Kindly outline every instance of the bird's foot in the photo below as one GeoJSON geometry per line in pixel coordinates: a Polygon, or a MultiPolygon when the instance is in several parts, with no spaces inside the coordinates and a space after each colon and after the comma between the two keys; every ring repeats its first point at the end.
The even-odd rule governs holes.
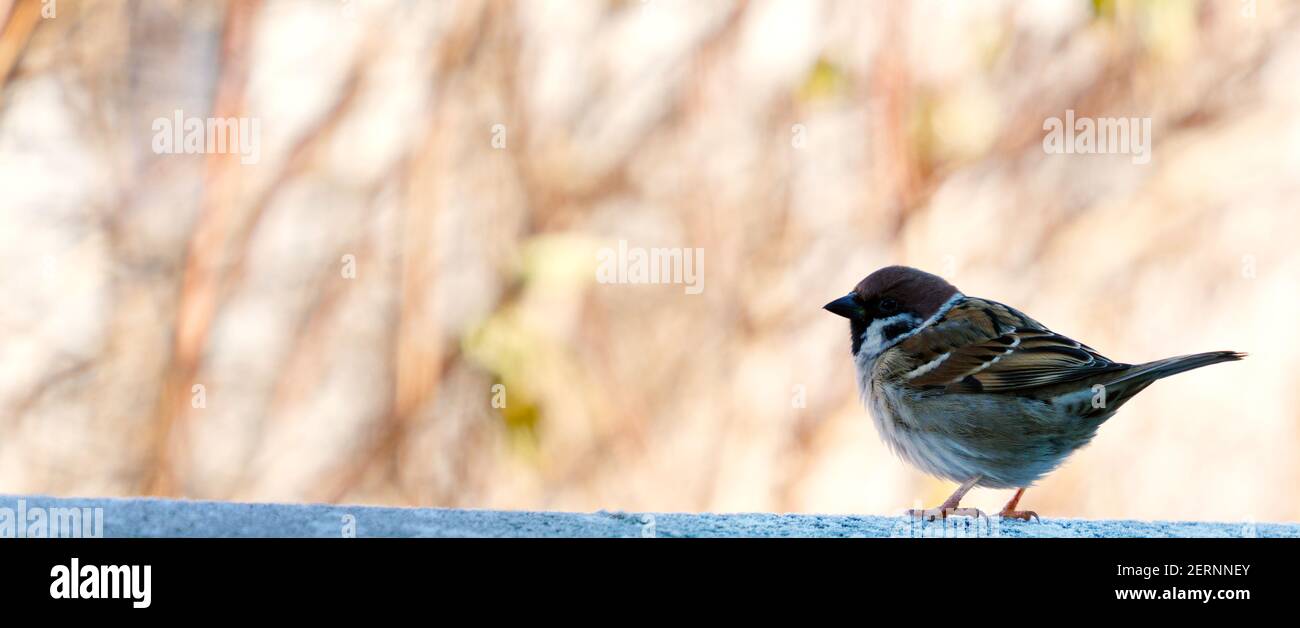
{"type": "Polygon", "coordinates": [[[920,518],[927,521],[934,521],[937,519],[946,519],[953,516],[961,516],[977,518],[986,518],[986,515],[981,511],[975,508],[947,508],[942,507],[930,509],[910,509],[906,511],[906,515],[913,518],[920,518]]]}
{"type": "Polygon", "coordinates": [[[1004,520],[1009,519],[1016,519],[1028,522],[1032,519],[1041,522],[1039,515],[1033,511],[1004,510],[1000,513],[1000,518],[1004,520]]]}

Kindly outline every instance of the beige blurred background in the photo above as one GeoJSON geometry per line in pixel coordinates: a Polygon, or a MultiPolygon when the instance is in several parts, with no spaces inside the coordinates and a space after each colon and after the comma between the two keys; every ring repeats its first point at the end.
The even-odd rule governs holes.
{"type": "MultiPolygon", "coordinates": [[[[0,0],[0,492],[523,509],[889,513],[939,502],[953,487],[908,468],[885,450],[857,399],[845,322],[819,309],[878,266],[901,262],[943,274],[967,293],[1003,301],[1119,360],[1134,362],[1205,350],[1240,349],[1252,357],[1163,381],[1126,406],[1089,447],[1028,493],[1022,505],[1049,516],[1300,521],[1300,248],[1300,6],[1267,0],[858,2],[314,0],[229,1],[0,0]],[[596,282],[597,252],[622,240],[632,246],[704,249],[704,290],[596,282]],[[1048,154],[1043,147],[1045,118],[1076,116],[1151,118],[1151,163],[1135,166],[1131,155],[1048,154]],[[152,124],[179,109],[189,116],[252,119],[261,124],[257,164],[230,154],[157,154],[152,124]],[[495,384],[504,385],[505,408],[493,407],[495,384]]],[[[967,503],[992,511],[1010,494],[977,489],[967,503]]]]}

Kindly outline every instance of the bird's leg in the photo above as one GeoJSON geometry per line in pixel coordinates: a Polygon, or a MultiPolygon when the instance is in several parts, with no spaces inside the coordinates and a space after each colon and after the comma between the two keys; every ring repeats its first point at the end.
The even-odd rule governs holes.
{"type": "Polygon", "coordinates": [[[1031,519],[1039,519],[1039,515],[1035,512],[1031,511],[1019,511],[1015,509],[1026,488],[1020,488],[1009,502],[1005,505],[999,516],[1004,519],[1017,519],[1025,521],[1030,521],[1031,519]]]}
{"type": "Polygon", "coordinates": [[[937,508],[924,510],[911,509],[907,511],[908,516],[915,517],[922,517],[932,521],[937,517],[945,519],[949,516],[958,516],[981,517],[985,515],[977,509],[971,508],[958,508],[960,501],[983,477],[978,475],[965,482],[937,508]]]}

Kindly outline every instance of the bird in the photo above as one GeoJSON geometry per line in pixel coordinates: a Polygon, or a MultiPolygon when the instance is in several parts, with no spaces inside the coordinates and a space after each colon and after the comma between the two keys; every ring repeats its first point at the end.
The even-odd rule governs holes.
{"type": "Polygon", "coordinates": [[[912,517],[984,516],[978,509],[960,508],[960,500],[974,487],[1017,490],[998,515],[1005,520],[1040,520],[1035,511],[1017,509],[1026,489],[1061,465],[1073,453],[1090,442],[1100,426],[1133,397],[1158,379],[1217,363],[1239,360],[1247,355],[1236,351],[1214,351],[1133,364],[1112,361],[1087,345],[1053,331],[1014,308],[992,300],[967,296],[940,276],[907,266],[887,266],[869,274],[848,294],[825,305],[824,310],[848,319],[858,388],[883,441],[900,458],[928,474],[960,484],[938,508],[906,511],[912,517]]]}

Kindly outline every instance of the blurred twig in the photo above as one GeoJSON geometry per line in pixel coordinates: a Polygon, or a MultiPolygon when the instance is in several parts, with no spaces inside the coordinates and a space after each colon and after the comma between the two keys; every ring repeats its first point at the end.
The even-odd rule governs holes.
{"type": "MultiPolygon", "coordinates": [[[[166,370],[154,413],[153,430],[141,481],[141,490],[148,495],[175,495],[177,490],[172,449],[183,417],[187,415],[191,393],[213,320],[219,307],[224,270],[229,260],[229,242],[238,231],[236,196],[239,190],[240,166],[237,155],[215,153],[206,155],[205,192],[200,213],[189,248],[176,308],[176,324],[170,364],[166,370]]],[[[213,111],[215,117],[237,117],[242,109],[249,65],[248,52],[251,48],[255,21],[261,5],[260,0],[234,0],[228,6],[222,41],[222,64],[213,111]]]]}
{"type": "Polygon", "coordinates": [[[429,116],[425,135],[412,148],[397,171],[403,175],[404,192],[398,236],[401,254],[396,292],[400,296],[399,308],[394,317],[391,349],[392,391],[385,410],[375,423],[372,437],[322,482],[320,496],[331,501],[338,501],[373,469],[381,468],[396,489],[407,494],[408,500],[419,504],[419,497],[403,484],[398,474],[403,454],[402,447],[420,409],[433,400],[441,377],[459,357],[459,348],[446,349],[436,323],[430,287],[436,279],[436,217],[445,181],[441,179],[444,135],[447,131],[442,100],[455,77],[473,68],[472,61],[487,41],[494,11],[502,10],[501,3],[465,4],[456,24],[435,51],[428,88],[429,116]]]}
{"type": "MultiPolygon", "coordinates": [[[[9,8],[8,17],[0,34],[0,92],[2,92],[12,71],[15,67],[37,25],[41,20],[41,0],[18,0],[9,8]]],[[[0,11],[0,18],[5,14],[0,11]]]]}

